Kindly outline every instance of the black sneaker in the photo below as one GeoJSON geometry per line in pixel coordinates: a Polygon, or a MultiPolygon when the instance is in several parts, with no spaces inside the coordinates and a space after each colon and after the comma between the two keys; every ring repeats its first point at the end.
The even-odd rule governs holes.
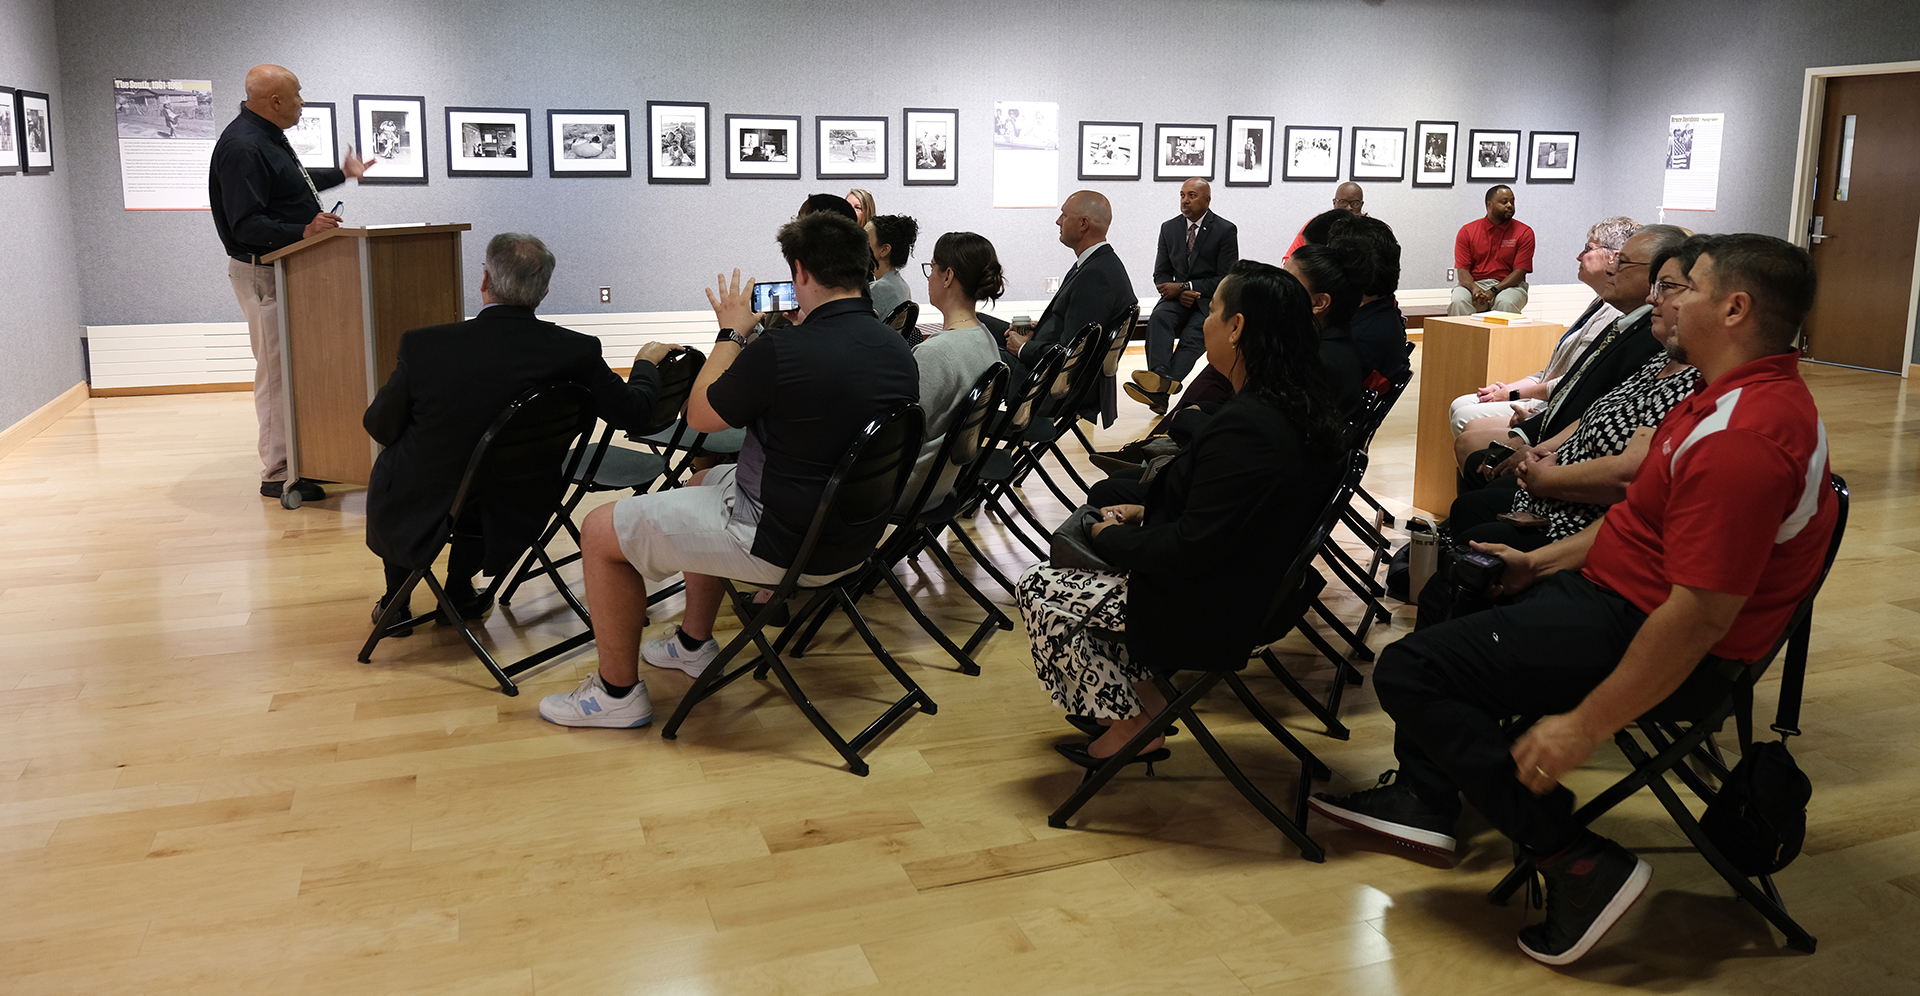
{"type": "Polygon", "coordinates": [[[1314,810],[1342,825],[1380,834],[1404,846],[1446,857],[1455,854],[1456,840],[1450,833],[1458,816],[1458,806],[1446,807],[1421,798],[1411,786],[1394,780],[1395,769],[1381,774],[1376,787],[1341,796],[1317,792],[1308,803],[1314,810]]]}
{"type": "Polygon", "coordinates": [[[1612,840],[1590,833],[1551,866],[1538,865],[1546,885],[1546,920],[1520,930],[1517,940],[1522,951],[1542,963],[1559,966],[1572,963],[1588,952],[1644,891],[1651,875],[1651,866],[1612,840]]]}

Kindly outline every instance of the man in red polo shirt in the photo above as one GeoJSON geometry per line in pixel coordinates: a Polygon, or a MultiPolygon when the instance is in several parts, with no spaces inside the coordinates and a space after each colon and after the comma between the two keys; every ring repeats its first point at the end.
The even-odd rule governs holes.
{"type": "Polygon", "coordinates": [[[1532,228],[1515,219],[1515,198],[1512,188],[1497,184],[1486,193],[1486,217],[1464,224],[1456,236],[1455,265],[1459,286],[1453,290],[1448,314],[1460,316],[1493,310],[1520,313],[1529,298],[1526,278],[1532,269],[1535,238],[1532,228]]]}
{"type": "Polygon", "coordinates": [[[1568,964],[1588,951],[1645,888],[1651,866],[1572,819],[1574,797],[1558,780],[1585,763],[1595,747],[1669,697],[1703,709],[1728,693],[1739,666],[1766,653],[1818,576],[1838,512],[1828,482],[1826,434],[1798,369],[1793,341],[1813,298],[1814,276],[1806,251],[1769,236],[1743,234],[1691,238],[1676,252],[1686,282],[1661,281],[1651,294],[1674,295],[1675,331],[1665,347],[1675,359],[1696,365],[1703,383],[1660,426],[1624,500],[1583,532],[1530,553],[1489,546],[1507,565],[1497,593],[1518,599],[1411,635],[1382,651],[1375,675],[1379,701],[1396,722],[1397,777],[1382,776],[1378,787],[1342,796],[1316,795],[1312,807],[1342,824],[1379,833],[1409,847],[1450,856],[1462,796],[1503,833],[1525,847],[1548,882],[1546,921],[1521,930],[1518,943],[1527,954],[1549,964],[1568,964]],[[1499,723],[1515,714],[1545,717],[1510,744],[1499,723]]]}

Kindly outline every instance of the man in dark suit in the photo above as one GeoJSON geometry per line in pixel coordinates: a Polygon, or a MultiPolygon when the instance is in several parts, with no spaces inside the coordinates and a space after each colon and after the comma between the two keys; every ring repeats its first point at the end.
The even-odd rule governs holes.
{"type": "MultiPolygon", "coordinates": [[[[600,340],[535,318],[534,307],[545,297],[556,259],[534,236],[510,233],[496,236],[487,245],[480,314],[469,321],[408,331],[401,339],[396,367],[365,413],[362,423],[372,438],[386,447],[374,464],[367,500],[367,546],[384,560],[386,592],[374,610],[375,619],[415,568],[424,566],[433,553],[462,476],[478,440],[506,406],[531,387],[558,382],[581,383],[591,388],[599,417],[620,429],[644,424],[660,387],[655,363],[678,347],[649,342],[637,353],[629,379],[623,383],[604,362],[600,340]]],[[[553,480],[540,486],[482,495],[464,513],[447,562],[446,587],[465,618],[478,618],[490,605],[490,598],[479,594],[471,583],[477,570],[497,575],[510,568],[547,521],[564,488],[557,468],[553,480]]]]}
{"type": "MultiPolygon", "coordinates": [[[[1029,365],[1048,344],[1069,342],[1087,323],[1109,323],[1138,300],[1123,264],[1106,239],[1112,216],[1108,199],[1096,191],[1082,190],[1068,196],[1056,221],[1060,241],[1078,256],[1038,321],[1030,329],[1008,328],[1002,358],[1009,365],[1012,385],[1023,382],[1029,365]]],[[[1108,423],[1117,415],[1117,395],[1113,376],[1105,379],[1100,411],[1108,423]]]]}
{"type": "Polygon", "coordinates": [[[1180,215],[1161,226],[1153,278],[1161,298],[1151,314],[1147,337],[1147,369],[1135,372],[1125,390],[1130,398],[1149,406],[1156,414],[1165,414],[1169,395],[1180,390],[1184,378],[1206,351],[1201,329],[1210,309],[1213,290],[1240,257],[1235,224],[1210,212],[1211,190],[1207,180],[1196,177],[1187,180],[1180,189],[1180,215]]]}

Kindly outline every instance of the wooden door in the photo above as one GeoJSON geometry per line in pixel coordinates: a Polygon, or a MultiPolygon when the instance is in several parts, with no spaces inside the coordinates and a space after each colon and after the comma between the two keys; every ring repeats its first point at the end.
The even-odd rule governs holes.
{"type": "Polygon", "coordinates": [[[1819,234],[1809,243],[1818,279],[1816,302],[1806,322],[1805,356],[1816,361],[1901,373],[1909,361],[1905,348],[1920,212],[1920,72],[1831,78],[1827,83],[1813,215],[1819,234]],[[1848,117],[1853,118],[1850,162],[1842,163],[1848,117]]]}

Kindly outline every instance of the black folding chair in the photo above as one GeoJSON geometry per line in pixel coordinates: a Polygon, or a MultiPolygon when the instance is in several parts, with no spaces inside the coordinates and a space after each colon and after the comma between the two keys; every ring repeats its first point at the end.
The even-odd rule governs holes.
{"type": "MultiPolygon", "coordinates": [[[[432,614],[402,620],[413,588],[424,580],[437,601],[440,618],[452,621],[467,644],[508,696],[519,694],[513,678],[571,648],[563,644],[548,648],[503,667],[480,642],[430,567],[453,538],[467,504],[492,490],[510,491],[532,487],[560,476],[573,477],[575,466],[562,463],[571,448],[576,462],[582,454],[574,445],[590,433],[596,420],[591,390],[581,384],[563,383],[531,388],[507,406],[480,438],[458,487],[439,540],[425,566],[414,570],[374,623],[357,659],[367,664],[377,643],[394,629],[425,624],[432,614]]],[[[587,612],[570,593],[562,589],[572,609],[585,620],[587,612]]],[[[544,549],[536,544],[530,550],[551,571],[552,567],[544,549]]]]}
{"type": "MultiPolygon", "coordinates": [[[[1240,656],[1233,660],[1151,664],[1153,681],[1169,703],[1135,737],[1098,768],[1090,770],[1074,793],[1048,817],[1049,826],[1063,828],[1076,812],[1176,718],[1182,722],[1233,786],[1297,846],[1305,859],[1323,862],[1325,852],[1304,830],[1312,781],[1330,778],[1329,769],[1264,707],[1237,674],[1246,667],[1248,657],[1240,656]],[[1301,762],[1291,813],[1282,810],[1245,775],[1198,717],[1194,707],[1216,684],[1224,680],[1248,711],[1301,762]],[[1172,675],[1190,669],[1199,675],[1183,688],[1173,683],[1172,675]]],[[[1307,580],[1319,577],[1310,566],[1365,472],[1368,455],[1356,452],[1348,456],[1346,472],[1285,572],[1278,579],[1257,637],[1265,643],[1276,642],[1292,629],[1309,630],[1304,617],[1317,591],[1307,580]]],[[[1252,521],[1271,521],[1257,514],[1252,521]]],[[[1122,634],[1109,634],[1115,640],[1125,639],[1122,634]]]]}
{"type": "MultiPolygon", "coordinates": [[[[526,554],[499,596],[499,603],[507,606],[522,584],[536,577],[548,577],[571,607],[578,609],[578,601],[556,569],[580,560],[581,535],[573,513],[588,494],[624,490],[640,495],[669,472],[667,457],[657,453],[613,445],[614,426],[608,424],[590,448],[572,450],[565,459],[569,490],[535,545],[543,551],[565,529],[575,546],[574,552],[552,560],[526,554]]],[[[646,424],[629,432],[630,437],[661,431],[676,424],[706,357],[699,350],[690,348],[668,355],[658,365],[660,387],[646,424]]],[[[651,594],[649,604],[679,592],[684,586],[677,584],[651,594]]],[[[590,629],[574,646],[591,639],[591,621],[583,611],[580,616],[590,629]]]]}
{"type": "MultiPolygon", "coordinates": [[[[962,509],[979,506],[996,515],[1018,541],[1043,558],[1049,554],[1042,542],[1051,534],[1025,503],[1014,485],[1022,458],[1021,441],[1039,417],[1047,398],[1066,393],[1069,376],[1064,367],[1069,354],[1067,348],[1055,343],[1045,348],[1029,368],[1027,379],[1009,401],[1004,412],[1000,414],[979,473],[981,489],[962,509]],[[1016,512],[1041,539],[1029,538],[1013,517],[1016,512]],[[1013,506],[1014,513],[1008,511],[1002,500],[1013,506]]],[[[956,522],[952,528],[972,555],[1011,593],[1014,583],[990,563],[956,522]]]]}
{"type": "Polygon", "coordinates": [[[916,346],[924,341],[925,337],[919,330],[917,325],[920,308],[916,302],[908,300],[898,305],[884,320],[887,325],[902,335],[909,346],[916,346]]]}
{"type": "MultiPolygon", "coordinates": [[[[1713,842],[1665,776],[1675,774],[1702,802],[1711,805],[1718,791],[1711,782],[1724,784],[1731,772],[1713,739],[1729,717],[1735,718],[1742,752],[1752,744],[1752,707],[1755,686],[1773,660],[1785,649],[1778,711],[1772,729],[1785,738],[1799,734],[1798,719],[1806,668],[1813,606],[1836,557],[1847,525],[1850,496],[1845,480],[1836,474],[1830,480],[1839,513],[1821,571],[1772,648],[1755,663],[1719,662],[1735,674],[1733,688],[1704,712],[1669,699],[1614,736],[1615,742],[1633,767],[1629,774],[1579,808],[1573,816],[1584,827],[1644,788],[1650,788],[1674,821],[1712,868],[1750,905],[1782,932],[1791,948],[1812,954],[1818,942],[1788,914],[1771,875],[1749,876],[1734,866],[1713,842]]],[[[1489,902],[1503,906],[1533,876],[1533,864],[1517,852],[1515,868],[1488,894],[1489,902]]],[[[1513,726],[1516,732],[1529,724],[1524,721],[1513,726]]]]}
{"type": "Polygon", "coordinates": [[[771,671],[801,711],[858,776],[868,774],[868,766],[859,752],[916,706],[931,715],[938,707],[878,641],[855,605],[853,588],[865,575],[856,568],[870,560],[911,473],[922,438],[925,417],[918,405],[908,404],[869,424],[856,438],[823,490],[820,503],[794,560],[766,603],[756,606],[727,579],[722,583],[744,628],[697,677],[662,730],[663,738],[674,739],[693,706],[749,672],[762,680],[771,671]],[[812,598],[793,618],[795,623],[807,622],[815,612],[843,611],[874,655],[907,691],[859,734],[847,740],[821,714],[801,688],[780,655],[802,627],[789,624],[775,643],[769,643],[763,631],[791,594],[801,589],[812,590],[812,598]],[[814,549],[829,522],[857,538],[862,553],[849,562],[815,562],[814,549]],[[750,644],[759,648],[758,656],[728,672],[727,667],[750,644]],[[803,576],[842,573],[832,581],[816,586],[803,584],[803,576]]]}
{"type": "MultiPolygon", "coordinates": [[[[1117,378],[1118,370],[1138,319],[1140,309],[1137,301],[1122,310],[1120,314],[1104,327],[1109,336],[1108,347],[1100,367],[1102,380],[1117,378]]],[[[1089,455],[1096,451],[1076,419],[1069,427],[1071,434],[1078,439],[1089,455]]],[[[1100,390],[1097,380],[1092,391],[1100,390]]]]}
{"type": "MultiPolygon", "coordinates": [[[[895,528],[867,563],[864,577],[854,585],[856,600],[871,592],[884,581],[923,630],[954,659],[963,673],[976,676],[981,670],[971,655],[993,630],[1011,630],[1014,623],[959,570],[933,533],[951,522],[962,495],[972,492],[985,451],[985,425],[1003,400],[1008,370],[1004,364],[994,363],[960,401],[925,480],[906,509],[893,517],[895,528]],[[894,572],[898,564],[924,550],[930,551],[944,571],[987,613],[964,645],[958,645],[923,611],[894,572]],[[949,470],[956,475],[937,505],[932,502],[949,470]]],[[[820,611],[793,644],[792,656],[801,658],[829,614],[820,611]]]]}
{"type": "Polygon", "coordinates": [[[1091,323],[1084,327],[1071,345],[1059,380],[1065,383],[1066,390],[1052,399],[1043,413],[1017,441],[1015,459],[1017,471],[1012,483],[1017,487],[1035,473],[1059,501],[1069,509],[1077,508],[1091,486],[1075,471],[1058,442],[1076,429],[1082,414],[1091,403],[1102,382],[1105,362],[1119,331],[1091,323]],[[1047,471],[1041,461],[1048,455],[1053,456],[1067,476],[1081,492],[1082,499],[1071,498],[1047,471]]]}

